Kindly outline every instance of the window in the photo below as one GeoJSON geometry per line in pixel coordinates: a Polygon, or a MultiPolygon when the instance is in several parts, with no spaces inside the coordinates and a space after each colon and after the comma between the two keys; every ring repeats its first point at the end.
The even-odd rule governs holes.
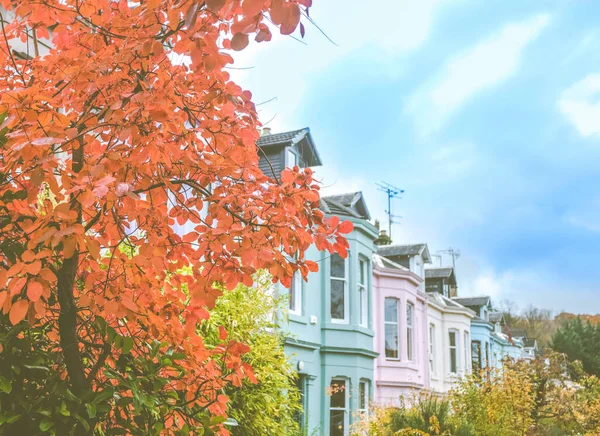
{"type": "Polygon", "coordinates": [[[286,152],[286,166],[288,167],[292,167],[297,166],[301,169],[303,167],[303,163],[299,156],[291,149],[288,148],[286,152]]]}
{"type": "Polygon", "coordinates": [[[333,322],[343,323],[348,321],[348,299],[346,294],[347,290],[346,281],[346,262],[342,257],[334,253],[330,258],[330,281],[331,287],[330,296],[331,304],[330,313],[332,321],[333,322]]]}
{"type": "Polygon", "coordinates": [[[430,370],[431,374],[435,374],[436,373],[435,350],[435,326],[434,324],[430,324],[429,329],[429,354],[430,370]]]}
{"type": "Polygon", "coordinates": [[[485,345],[485,363],[486,367],[490,367],[490,349],[489,342],[486,342],[485,345]]]}
{"type": "Polygon", "coordinates": [[[343,379],[333,379],[330,386],[330,429],[329,436],[345,436],[348,428],[348,413],[347,406],[348,402],[347,381],[343,379]]]}
{"type": "Polygon", "coordinates": [[[298,315],[302,315],[302,290],[303,280],[300,271],[296,271],[293,277],[291,285],[289,292],[289,309],[291,313],[298,315]]]}
{"type": "Polygon", "coordinates": [[[464,352],[464,357],[463,361],[464,367],[464,371],[467,372],[469,371],[469,361],[470,363],[469,355],[469,351],[470,347],[469,342],[469,333],[465,331],[464,334],[464,344],[463,348],[464,352]]]}
{"type": "Polygon", "coordinates": [[[398,299],[387,297],[384,302],[384,316],[385,338],[385,356],[389,359],[399,359],[398,311],[398,299]]]}
{"type": "Polygon", "coordinates": [[[482,369],[481,352],[481,342],[476,340],[471,341],[472,359],[472,367],[474,371],[478,372],[482,369]]]}
{"type": "Polygon", "coordinates": [[[364,327],[368,327],[368,304],[367,281],[367,263],[363,260],[359,258],[359,278],[358,282],[359,302],[359,307],[360,325],[364,327]]]}
{"type": "Polygon", "coordinates": [[[369,410],[369,382],[364,380],[359,382],[359,407],[358,407],[361,417],[367,417],[369,410]]]}
{"type": "Polygon", "coordinates": [[[450,365],[450,373],[457,373],[457,360],[458,356],[457,345],[457,332],[450,330],[449,333],[449,343],[450,365]]]}
{"type": "Polygon", "coordinates": [[[301,410],[296,413],[296,421],[301,429],[305,428],[305,412],[307,409],[307,396],[306,375],[299,374],[296,382],[296,386],[300,395],[300,403],[302,407],[301,410]]]}
{"type": "Polygon", "coordinates": [[[447,284],[444,283],[443,286],[443,295],[447,297],[448,297],[449,292],[449,288],[447,284]]]}
{"type": "Polygon", "coordinates": [[[413,360],[414,355],[413,351],[414,337],[413,339],[414,334],[414,330],[413,326],[414,322],[414,307],[412,304],[408,303],[406,307],[406,317],[407,349],[407,360],[413,360]]]}

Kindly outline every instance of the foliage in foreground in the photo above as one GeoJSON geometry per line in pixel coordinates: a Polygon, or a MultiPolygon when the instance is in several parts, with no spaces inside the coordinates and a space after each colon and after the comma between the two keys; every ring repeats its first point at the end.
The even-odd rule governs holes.
{"type": "Polygon", "coordinates": [[[1,412],[5,423],[33,426],[39,431],[61,434],[99,432],[144,434],[163,425],[163,434],[227,432],[219,427],[227,408],[226,386],[238,384],[250,373],[242,360],[247,347],[232,339],[208,350],[196,329],[220,294],[215,283],[233,289],[239,282],[251,286],[254,272],[268,269],[274,280],[289,284],[294,273],[305,275],[319,266],[303,256],[309,246],[346,256],[348,244],[342,235],[352,230],[352,223],[326,217],[319,208],[319,185],[310,169],[288,168],[270,178],[259,169],[256,142],[260,125],[251,94],[232,82],[226,67],[233,62],[230,50],[243,50],[252,38],[257,42],[270,41],[273,31],[291,35],[307,15],[313,0],[0,0],[0,300],[2,331],[3,395],[12,395],[23,410],[13,410],[8,399],[1,412]],[[58,395],[56,404],[40,404],[58,395]],[[26,364],[32,351],[35,365],[26,364]],[[28,410],[28,404],[41,408],[28,410]]]}
{"type": "Polygon", "coordinates": [[[371,436],[399,436],[470,435],[487,436],[564,435],[597,436],[600,432],[600,380],[583,372],[579,363],[571,364],[563,355],[551,354],[544,358],[539,358],[532,362],[507,360],[502,370],[487,371],[472,376],[459,383],[447,399],[421,398],[411,406],[375,410],[367,421],[360,423],[358,434],[367,434],[371,436]]]}
{"type": "Polygon", "coordinates": [[[246,436],[285,435],[294,434],[299,430],[295,418],[301,411],[299,394],[295,384],[295,370],[284,352],[282,331],[277,328],[276,315],[286,300],[276,295],[271,280],[267,274],[261,273],[255,279],[255,286],[251,287],[240,285],[232,291],[225,291],[217,301],[210,318],[203,323],[201,329],[207,345],[212,346],[220,344],[224,326],[229,338],[249,345],[250,350],[242,359],[252,367],[255,377],[243,380],[240,387],[227,386],[225,393],[229,396],[228,415],[238,421],[239,426],[230,428],[232,435],[246,436]]]}

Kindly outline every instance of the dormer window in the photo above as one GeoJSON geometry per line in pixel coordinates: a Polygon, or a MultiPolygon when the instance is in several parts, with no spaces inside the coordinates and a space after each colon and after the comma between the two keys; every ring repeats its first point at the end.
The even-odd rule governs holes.
{"type": "Polygon", "coordinates": [[[293,149],[289,148],[286,151],[286,166],[292,168],[295,166],[302,168],[302,164],[300,159],[299,157],[293,149]]]}

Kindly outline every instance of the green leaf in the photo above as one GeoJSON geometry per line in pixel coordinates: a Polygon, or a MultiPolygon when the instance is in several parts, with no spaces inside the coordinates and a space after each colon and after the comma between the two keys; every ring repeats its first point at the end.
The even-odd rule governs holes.
{"type": "Polygon", "coordinates": [[[85,406],[89,417],[91,418],[95,418],[96,414],[96,406],[93,404],[86,404],[85,406]]]}
{"type": "Polygon", "coordinates": [[[133,339],[130,337],[123,337],[122,340],[122,345],[121,349],[124,354],[126,354],[130,352],[133,347],[134,343],[133,339]]]}
{"type": "Polygon", "coordinates": [[[12,382],[4,377],[0,375],[0,390],[6,394],[10,394],[12,390],[12,382]]]}
{"type": "Polygon", "coordinates": [[[46,432],[47,431],[54,426],[52,421],[48,419],[45,419],[40,422],[39,427],[42,432],[46,432]]]}

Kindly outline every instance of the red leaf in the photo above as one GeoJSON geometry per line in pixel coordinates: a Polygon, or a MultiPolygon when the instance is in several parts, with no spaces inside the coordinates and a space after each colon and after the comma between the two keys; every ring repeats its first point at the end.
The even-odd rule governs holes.
{"type": "Polygon", "coordinates": [[[219,336],[221,340],[226,340],[228,335],[227,331],[223,326],[219,326],[219,336]]]}
{"type": "Polygon", "coordinates": [[[249,43],[249,39],[247,34],[240,33],[236,33],[231,40],[231,48],[236,51],[240,51],[247,47],[249,43]]]}
{"type": "Polygon", "coordinates": [[[222,9],[226,2],[226,0],[206,0],[205,2],[208,9],[212,11],[213,12],[217,12],[222,9]]]}
{"type": "Polygon", "coordinates": [[[244,0],[243,4],[242,5],[242,9],[245,15],[249,17],[254,16],[260,13],[261,12],[264,5],[264,0],[244,0]]]}
{"type": "Polygon", "coordinates": [[[29,306],[29,302],[25,298],[14,303],[11,308],[9,315],[9,319],[12,325],[16,325],[25,318],[29,306]]]}
{"type": "Polygon", "coordinates": [[[35,282],[29,282],[27,289],[27,296],[30,301],[34,302],[38,300],[41,296],[43,292],[43,286],[41,283],[33,281],[35,282]]]}
{"type": "Polygon", "coordinates": [[[332,216],[329,220],[329,226],[335,229],[339,224],[340,222],[340,218],[337,216],[332,216]]]}
{"type": "Polygon", "coordinates": [[[345,221],[341,223],[338,228],[338,231],[343,234],[347,234],[353,231],[354,227],[353,223],[350,221],[345,221]]]}

